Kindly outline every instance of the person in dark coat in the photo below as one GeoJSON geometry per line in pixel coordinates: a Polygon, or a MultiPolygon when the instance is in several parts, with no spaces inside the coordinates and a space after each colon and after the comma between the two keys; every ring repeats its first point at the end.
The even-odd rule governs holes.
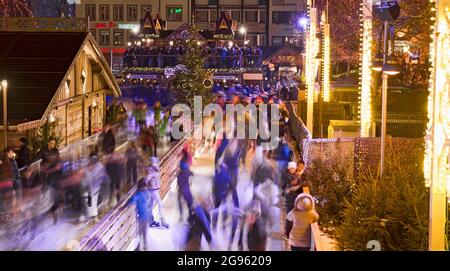
{"type": "Polygon", "coordinates": [[[29,165],[30,164],[32,159],[31,154],[31,149],[32,149],[27,138],[26,137],[22,137],[20,140],[21,142],[21,146],[17,156],[17,161],[19,169],[29,165]]]}
{"type": "Polygon", "coordinates": [[[282,99],[283,100],[288,100],[290,97],[290,93],[289,89],[285,86],[283,86],[281,90],[281,94],[280,92],[282,99]]]}
{"type": "Polygon", "coordinates": [[[201,247],[201,242],[203,235],[207,242],[211,245],[212,241],[212,237],[210,225],[211,218],[207,208],[201,205],[196,205],[191,208],[188,219],[189,223],[189,227],[187,237],[185,249],[187,251],[199,251],[201,247]]]}
{"type": "Polygon", "coordinates": [[[128,184],[136,184],[137,182],[137,166],[139,155],[138,150],[134,142],[131,142],[130,146],[126,152],[125,154],[127,161],[127,166],[126,164],[127,170],[127,180],[128,184]]]}
{"type": "Polygon", "coordinates": [[[106,124],[103,133],[102,149],[105,154],[111,154],[114,152],[116,145],[116,141],[112,130],[110,125],[108,124],[106,124]]]}
{"type": "Polygon", "coordinates": [[[19,170],[17,163],[15,159],[15,155],[14,151],[12,147],[9,147],[4,150],[4,154],[9,160],[9,164],[11,168],[12,177],[15,193],[18,199],[20,199],[22,194],[22,185],[21,178],[19,170]]]}
{"type": "Polygon", "coordinates": [[[186,202],[187,205],[189,210],[191,209],[194,202],[192,194],[190,187],[190,177],[194,175],[190,169],[190,164],[186,161],[181,160],[180,165],[180,171],[177,177],[178,193],[178,202],[180,214],[180,221],[182,221],[183,217],[183,202],[186,202]]]}
{"type": "Polygon", "coordinates": [[[117,203],[119,202],[121,197],[120,195],[120,191],[125,173],[125,165],[123,160],[117,153],[113,153],[108,159],[106,165],[106,170],[110,179],[110,201],[112,202],[117,199],[117,203]]]}
{"type": "Polygon", "coordinates": [[[217,169],[218,167],[218,162],[222,156],[229,142],[229,141],[225,134],[224,134],[219,146],[216,152],[215,157],[215,165],[217,169]]]}

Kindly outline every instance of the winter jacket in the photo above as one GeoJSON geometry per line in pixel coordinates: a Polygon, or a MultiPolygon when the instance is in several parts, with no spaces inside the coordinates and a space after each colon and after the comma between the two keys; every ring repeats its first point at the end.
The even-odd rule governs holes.
{"type": "Polygon", "coordinates": [[[231,177],[228,171],[224,168],[220,168],[216,173],[214,180],[213,189],[213,193],[216,203],[218,203],[225,199],[227,195],[230,188],[231,181],[231,177]]]}
{"type": "Polygon", "coordinates": [[[319,217],[315,209],[314,199],[310,194],[306,193],[301,193],[296,199],[294,205],[294,209],[288,213],[287,218],[289,221],[293,222],[292,228],[289,234],[289,245],[296,247],[310,247],[311,243],[311,224],[312,224],[318,221],[319,217]],[[306,197],[311,201],[311,205],[308,208],[301,203],[306,197]]]}
{"type": "Polygon", "coordinates": [[[148,166],[150,167],[146,167],[146,180],[148,187],[148,189],[153,190],[161,189],[160,188],[160,177],[159,166],[148,166]]]}
{"type": "Polygon", "coordinates": [[[129,200],[129,204],[135,204],[138,217],[139,221],[148,221],[149,217],[147,205],[148,200],[149,196],[148,197],[148,192],[144,190],[138,190],[133,197],[129,200]]]}

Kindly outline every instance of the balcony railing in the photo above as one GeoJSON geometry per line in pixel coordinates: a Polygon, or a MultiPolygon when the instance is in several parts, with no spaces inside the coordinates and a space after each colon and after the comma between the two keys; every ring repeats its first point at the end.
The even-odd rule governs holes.
{"type": "MultiPolygon", "coordinates": [[[[261,67],[262,63],[262,55],[246,55],[244,56],[228,56],[224,57],[218,56],[209,56],[206,61],[205,68],[227,68],[231,69],[242,68],[254,68],[261,67]]],[[[124,56],[123,61],[123,65],[125,68],[136,67],[161,68],[170,67],[174,67],[179,64],[180,64],[178,55],[156,55],[144,55],[124,56]]]]}

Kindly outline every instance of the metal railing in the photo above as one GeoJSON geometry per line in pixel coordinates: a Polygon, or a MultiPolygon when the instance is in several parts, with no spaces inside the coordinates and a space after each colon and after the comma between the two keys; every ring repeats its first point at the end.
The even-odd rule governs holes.
{"type": "Polygon", "coordinates": [[[290,101],[286,103],[287,108],[289,112],[289,124],[292,134],[298,145],[297,147],[298,147],[300,155],[303,155],[304,151],[304,140],[310,139],[312,138],[311,133],[310,133],[301,119],[297,114],[295,110],[295,108],[296,104],[295,104],[291,101],[290,101]]]}

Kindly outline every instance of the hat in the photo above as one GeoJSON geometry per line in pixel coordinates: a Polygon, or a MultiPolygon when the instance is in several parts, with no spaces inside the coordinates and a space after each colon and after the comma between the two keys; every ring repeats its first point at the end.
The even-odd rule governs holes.
{"type": "Polygon", "coordinates": [[[156,157],[151,157],[150,160],[150,165],[153,166],[158,166],[159,164],[159,159],[156,157]]]}
{"type": "Polygon", "coordinates": [[[297,167],[297,163],[295,162],[289,162],[288,165],[288,169],[296,169],[297,167]]]}

